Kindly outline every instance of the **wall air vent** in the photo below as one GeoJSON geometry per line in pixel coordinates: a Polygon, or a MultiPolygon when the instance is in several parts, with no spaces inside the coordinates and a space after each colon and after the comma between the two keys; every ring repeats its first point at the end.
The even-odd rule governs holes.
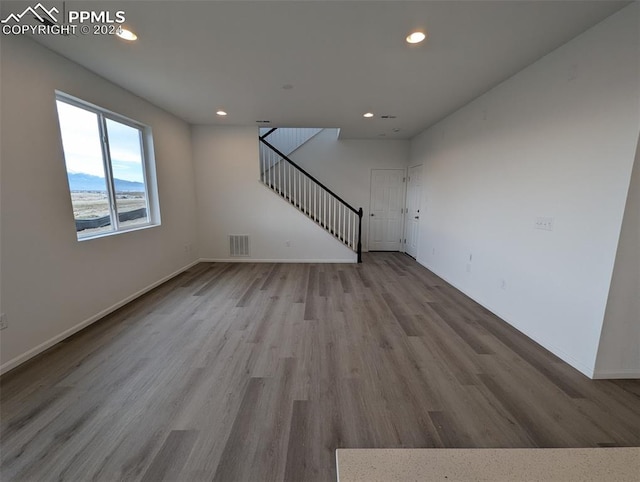
{"type": "Polygon", "coordinates": [[[249,246],[249,235],[229,235],[229,253],[231,257],[247,257],[250,255],[249,246]]]}

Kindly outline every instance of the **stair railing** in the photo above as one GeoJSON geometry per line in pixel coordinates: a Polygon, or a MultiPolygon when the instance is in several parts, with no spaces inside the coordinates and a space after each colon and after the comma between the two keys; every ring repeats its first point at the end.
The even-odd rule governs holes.
{"type": "Polygon", "coordinates": [[[356,209],[276,148],[265,139],[278,129],[274,127],[259,138],[260,142],[269,149],[261,149],[260,170],[261,182],[305,214],[348,247],[356,251],[358,264],[362,262],[362,245],[361,241],[363,208],[356,209]]]}

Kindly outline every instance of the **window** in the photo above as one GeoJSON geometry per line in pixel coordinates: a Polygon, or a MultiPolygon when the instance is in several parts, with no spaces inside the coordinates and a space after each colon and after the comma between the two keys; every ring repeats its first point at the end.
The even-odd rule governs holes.
{"type": "Polygon", "coordinates": [[[57,93],[56,100],[62,143],[78,240],[159,224],[158,208],[155,202],[153,175],[154,168],[147,147],[151,134],[148,127],[63,94],[57,93]]]}

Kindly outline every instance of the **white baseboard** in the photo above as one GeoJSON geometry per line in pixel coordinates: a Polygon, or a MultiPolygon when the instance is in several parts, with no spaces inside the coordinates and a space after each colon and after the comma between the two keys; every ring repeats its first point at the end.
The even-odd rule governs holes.
{"type": "Polygon", "coordinates": [[[239,263],[317,263],[352,264],[357,263],[357,259],[350,260],[346,259],[266,259],[244,258],[201,258],[199,262],[216,262],[239,263]]]}
{"type": "Polygon", "coordinates": [[[594,369],[586,366],[582,363],[556,346],[549,340],[530,333],[518,323],[501,314],[500,310],[496,309],[489,304],[476,298],[435,270],[418,261],[418,263],[428,269],[448,283],[485,308],[490,311],[526,336],[546,349],[589,378],[594,379],[594,369]]]}
{"type": "Polygon", "coordinates": [[[0,366],[0,375],[5,373],[41,353],[56,344],[95,322],[160,285],[199,263],[201,260],[197,260],[184,267],[168,275],[144,288],[96,314],[35,347],[5,363],[0,366]]]}
{"type": "Polygon", "coordinates": [[[621,369],[617,370],[595,370],[593,378],[596,379],[640,379],[640,369],[621,369]]]}

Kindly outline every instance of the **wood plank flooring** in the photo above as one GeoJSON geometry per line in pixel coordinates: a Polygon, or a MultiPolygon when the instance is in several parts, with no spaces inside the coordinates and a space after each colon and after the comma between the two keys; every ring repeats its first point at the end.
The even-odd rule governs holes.
{"type": "Polygon", "coordinates": [[[640,446],[640,381],[591,381],[410,259],[398,253],[365,253],[363,265],[202,263],[0,378],[1,480],[6,481],[134,481],[335,481],[335,448],[524,447],[640,446]]]}

